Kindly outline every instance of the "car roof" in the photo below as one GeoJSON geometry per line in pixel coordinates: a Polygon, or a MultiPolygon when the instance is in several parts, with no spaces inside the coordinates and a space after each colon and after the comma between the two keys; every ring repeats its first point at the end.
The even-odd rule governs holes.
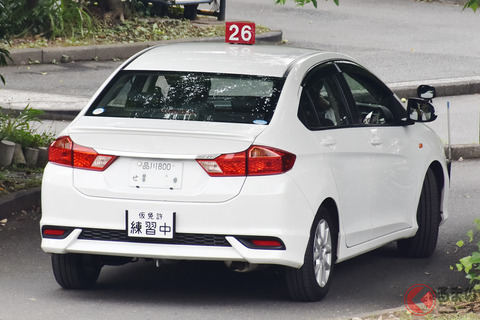
{"type": "Polygon", "coordinates": [[[195,43],[183,43],[155,46],[144,51],[124,67],[125,70],[181,71],[232,74],[256,75],[261,76],[283,77],[288,70],[296,61],[309,56],[318,56],[318,61],[337,59],[350,59],[345,56],[311,49],[292,47],[284,45],[240,45],[220,43],[193,42],[195,43]]]}

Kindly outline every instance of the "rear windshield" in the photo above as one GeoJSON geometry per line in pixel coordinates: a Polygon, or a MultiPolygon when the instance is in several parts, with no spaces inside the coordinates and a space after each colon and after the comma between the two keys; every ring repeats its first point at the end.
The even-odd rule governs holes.
{"type": "Polygon", "coordinates": [[[235,75],[162,72],[124,72],[115,77],[87,112],[86,116],[106,117],[150,118],[170,120],[228,122],[235,123],[268,124],[272,117],[284,82],[283,78],[259,77],[235,75]]]}

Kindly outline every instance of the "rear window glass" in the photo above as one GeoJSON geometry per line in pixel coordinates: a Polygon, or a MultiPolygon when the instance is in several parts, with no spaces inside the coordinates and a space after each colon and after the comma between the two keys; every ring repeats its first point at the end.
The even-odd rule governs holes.
{"type": "Polygon", "coordinates": [[[87,112],[87,116],[105,117],[149,118],[170,120],[193,121],[204,121],[261,124],[268,124],[272,117],[284,82],[283,78],[258,77],[235,75],[161,72],[123,72],[115,77],[87,112]]]}

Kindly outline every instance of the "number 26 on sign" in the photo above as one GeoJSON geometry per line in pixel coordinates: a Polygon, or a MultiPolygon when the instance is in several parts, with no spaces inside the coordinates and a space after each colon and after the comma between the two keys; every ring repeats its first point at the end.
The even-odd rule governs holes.
{"type": "Polygon", "coordinates": [[[225,40],[227,43],[248,44],[255,44],[255,23],[251,22],[226,22],[225,40]]]}

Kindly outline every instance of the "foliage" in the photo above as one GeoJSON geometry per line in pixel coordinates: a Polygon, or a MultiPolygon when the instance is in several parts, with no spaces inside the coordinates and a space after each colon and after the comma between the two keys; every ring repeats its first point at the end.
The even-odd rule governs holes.
{"type": "MultiPolygon", "coordinates": [[[[474,290],[480,290],[480,240],[477,243],[477,251],[473,251],[470,255],[463,258],[458,261],[460,262],[456,264],[457,271],[464,271],[466,274],[466,278],[470,280],[471,283],[475,283],[474,290]]],[[[469,243],[474,241],[474,231],[470,230],[467,234],[469,243]]],[[[477,219],[473,222],[476,226],[477,231],[480,231],[480,219],[477,219]]],[[[464,241],[458,241],[457,244],[458,247],[464,247],[464,241]]]]}
{"type": "MultiPolygon", "coordinates": [[[[312,3],[315,8],[317,8],[317,0],[292,0],[299,6],[304,6],[305,4],[312,3]]],[[[286,2],[286,0],[275,0],[275,4],[285,4],[286,2]]],[[[339,4],[339,0],[333,0],[336,5],[338,6],[339,4]]],[[[329,0],[324,0],[327,1],[329,0]]],[[[480,1],[480,0],[476,0],[479,1],[480,1]]]]}
{"type": "Polygon", "coordinates": [[[0,3],[0,40],[7,39],[16,33],[14,32],[23,29],[24,19],[26,18],[25,7],[25,0],[19,0],[18,1],[12,0],[2,0],[0,3]]]}
{"type": "Polygon", "coordinates": [[[475,13],[478,8],[480,4],[480,0],[468,0],[465,5],[464,8],[464,9],[469,8],[471,8],[475,13]]]}
{"type": "MultiPolygon", "coordinates": [[[[12,39],[10,48],[34,48],[54,46],[73,46],[97,44],[129,43],[145,41],[155,41],[176,39],[198,37],[224,37],[225,33],[225,25],[221,24],[215,25],[198,25],[194,24],[189,20],[178,20],[166,18],[159,19],[147,18],[135,18],[137,19],[127,20],[122,24],[118,24],[109,27],[105,26],[98,26],[95,31],[95,36],[93,37],[71,39],[59,38],[48,40],[39,37],[34,39],[12,39]]],[[[257,34],[268,32],[269,29],[258,24],[255,29],[257,34]]]]}
{"type": "Polygon", "coordinates": [[[56,37],[60,36],[67,37],[73,37],[77,34],[83,37],[91,33],[93,30],[95,22],[80,1],[64,0],[59,1],[53,0],[41,0],[37,6],[33,9],[32,16],[32,22],[29,27],[30,32],[35,35],[40,34],[44,34],[48,37],[56,37]]]}
{"type": "Polygon", "coordinates": [[[53,139],[53,134],[46,132],[40,134],[30,127],[33,122],[40,122],[39,116],[44,112],[40,110],[34,109],[27,105],[18,115],[14,115],[1,112],[1,106],[0,109],[0,140],[5,139],[15,142],[27,147],[34,147],[47,146],[53,139]]]}
{"type": "Polygon", "coordinates": [[[206,27],[193,25],[191,21],[186,20],[166,19],[134,19],[131,21],[126,21],[122,24],[117,25],[109,28],[102,28],[97,31],[95,38],[98,43],[105,39],[114,42],[134,42],[151,41],[166,40],[182,38],[202,37],[211,36],[224,36],[225,28],[223,25],[206,27]]]}
{"type": "Polygon", "coordinates": [[[33,129],[28,130],[14,130],[9,137],[7,137],[8,140],[19,144],[24,147],[35,148],[48,146],[54,139],[54,134],[46,131],[42,133],[37,133],[37,131],[33,129]]]}
{"type": "MultiPolygon", "coordinates": [[[[0,44],[7,41],[7,36],[5,31],[6,29],[4,25],[3,26],[1,22],[5,20],[3,19],[8,13],[3,2],[0,2],[0,44]]],[[[7,64],[7,59],[11,59],[9,53],[7,50],[0,47],[0,67],[2,66],[6,66],[7,64]]],[[[0,73],[0,80],[4,85],[5,83],[5,79],[0,73]]]]}
{"type": "MultiPolygon", "coordinates": [[[[480,0],[466,0],[464,8],[464,9],[469,8],[471,8],[475,13],[476,11],[480,5],[480,0]]],[[[318,0],[293,0],[297,5],[302,6],[306,5],[304,4],[312,3],[315,8],[317,8],[317,4],[318,0]]],[[[275,0],[275,4],[285,4],[287,0],[275,0]]],[[[339,0],[333,0],[338,7],[339,4],[339,0]]]]}
{"type": "Polygon", "coordinates": [[[19,130],[30,131],[30,122],[40,121],[39,117],[43,112],[43,111],[31,108],[28,104],[17,116],[7,113],[0,112],[0,137],[4,138],[10,136],[15,130],[19,130]]]}
{"type": "MultiPolygon", "coordinates": [[[[2,66],[6,66],[7,64],[7,59],[11,59],[9,53],[6,49],[0,48],[0,67],[2,66]]],[[[0,73],[0,80],[4,85],[5,83],[5,79],[0,73]]]]}
{"type": "Polygon", "coordinates": [[[12,38],[26,36],[33,36],[40,35],[48,37],[55,37],[59,36],[68,37],[72,37],[78,34],[84,36],[90,33],[93,29],[95,22],[83,4],[83,1],[65,0],[39,0],[36,6],[29,10],[25,0],[5,0],[0,2],[0,39],[5,38],[12,38]]]}

